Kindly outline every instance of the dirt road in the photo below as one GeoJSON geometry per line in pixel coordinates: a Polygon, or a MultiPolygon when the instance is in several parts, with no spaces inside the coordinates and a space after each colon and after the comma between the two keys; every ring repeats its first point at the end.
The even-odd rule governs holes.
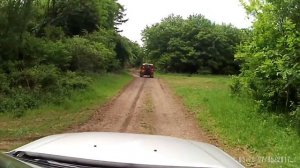
{"type": "Polygon", "coordinates": [[[198,126],[194,117],[184,109],[180,101],[176,98],[162,81],[156,78],[143,78],[135,77],[131,84],[126,87],[122,93],[109,104],[103,108],[98,110],[90,120],[85,124],[74,130],[75,131],[100,131],[119,132],[142,133],[161,135],[165,135],[207,142],[211,142],[212,138],[209,138],[198,126]]]}

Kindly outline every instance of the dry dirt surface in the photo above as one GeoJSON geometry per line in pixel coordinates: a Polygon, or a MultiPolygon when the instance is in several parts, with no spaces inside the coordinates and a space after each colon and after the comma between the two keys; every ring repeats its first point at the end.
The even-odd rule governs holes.
{"type": "Polygon", "coordinates": [[[154,78],[142,78],[135,76],[135,79],[122,91],[118,97],[117,97],[104,107],[98,110],[87,123],[72,130],[72,132],[93,131],[122,132],[137,133],[141,133],[172,136],[186,139],[190,139],[199,141],[208,142],[214,141],[214,138],[207,135],[204,131],[199,128],[194,116],[185,110],[179,99],[175,97],[169,89],[160,79],[154,78]]]}
{"type": "MultiPolygon", "coordinates": [[[[186,110],[178,97],[176,97],[164,82],[157,78],[141,78],[134,74],[134,80],[116,97],[102,108],[98,109],[88,122],[82,125],[72,129],[68,132],[95,132],[93,131],[138,133],[146,134],[164,135],[210,143],[224,150],[237,159],[241,157],[245,158],[250,158],[251,156],[247,150],[242,147],[237,147],[233,149],[220,141],[213,135],[208,133],[199,127],[199,126],[194,115],[186,110]]],[[[261,167],[256,163],[252,162],[246,163],[247,167],[261,167]]]]}

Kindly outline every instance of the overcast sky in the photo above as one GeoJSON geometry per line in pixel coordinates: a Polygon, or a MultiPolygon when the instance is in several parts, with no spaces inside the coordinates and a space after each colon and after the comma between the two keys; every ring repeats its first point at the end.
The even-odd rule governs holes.
{"type": "Polygon", "coordinates": [[[251,22],[247,19],[245,10],[240,4],[239,0],[118,0],[118,2],[124,6],[126,10],[127,18],[130,20],[123,25],[119,28],[124,31],[121,33],[128,38],[141,44],[141,32],[147,25],[151,25],[159,22],[170,14],[180,15],[186,17],[192,14],[202,14],[207,18],[217,23],[230,23],[234,25],[239,28],[245,28],[251,26],[251,22]]]}

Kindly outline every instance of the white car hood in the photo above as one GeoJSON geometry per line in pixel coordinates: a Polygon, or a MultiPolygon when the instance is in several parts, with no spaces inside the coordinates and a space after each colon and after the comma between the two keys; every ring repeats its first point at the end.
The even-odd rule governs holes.
{"type": "Polygon", "coordinates": [[[121,133],[99,132],[86,132],[82,133],[71,133],[54,135],[42,138],[12,151],[13,153],[22,151],[31,156],[47,157],[51,156],[54,159],[64,158],[75,162],[83,162],[98,165],[102,164],[109,165],[127,166],[134,167],[143,165],[150,167],[160,166],[163,167],[200,167],[223,168],[242,168],[243,166],[221,150],[214,146],[209,144],[170,137],[165,136],[121,133]]]}

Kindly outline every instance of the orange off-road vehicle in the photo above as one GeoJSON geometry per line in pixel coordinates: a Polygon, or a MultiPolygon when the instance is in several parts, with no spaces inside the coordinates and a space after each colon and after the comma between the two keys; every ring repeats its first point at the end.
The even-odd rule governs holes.
{"type": "Polygon", "coordinates": [[[153,64],[144,63],[141,67],[140,70],[140,77],[144,77],[145,75],[151,78],[155,77],[154,76],[154,68],[153,64]]]}

